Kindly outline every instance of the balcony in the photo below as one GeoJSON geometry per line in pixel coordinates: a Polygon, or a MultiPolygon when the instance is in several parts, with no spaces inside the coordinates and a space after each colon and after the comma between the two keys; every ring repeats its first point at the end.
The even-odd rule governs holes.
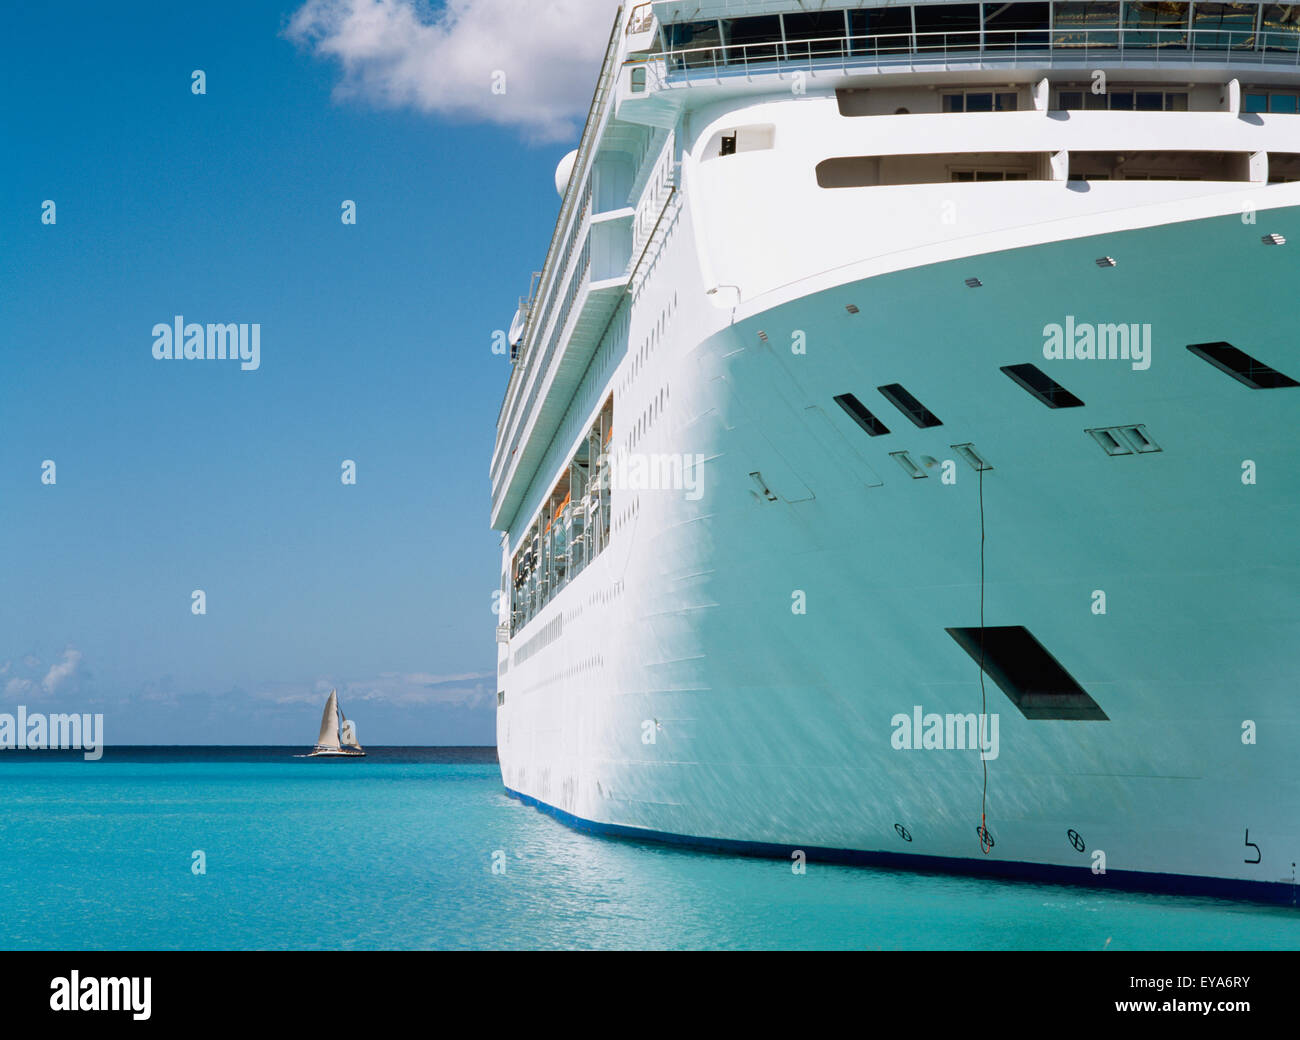
{"type": "Polygon", "coordinates": [[[1091,67],[1127,62],[1185,66],[1255,66],[1300,68],[1300,33],[1290,31],[1216,30],[1179,28],[1159,29],[1142,26],[1133,28],[1078,29],[1065,27],[1010,30],[971,29],[925,33],[853,34],[848,31],[816,39],[772,39],[722,45],[671,48],[649,57],[661,72],[663,86],[802,70],[885,68],[923,69],[973,65],[993,66],[1035,63],[1091,67]]]}

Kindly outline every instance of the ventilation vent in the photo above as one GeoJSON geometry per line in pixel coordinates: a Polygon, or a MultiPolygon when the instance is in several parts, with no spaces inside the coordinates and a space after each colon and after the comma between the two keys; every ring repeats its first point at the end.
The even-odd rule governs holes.
{"type": "Polygon", "coordinates": [[[854,304],[846,304],[846,309],[848,313],[855,315],[859,313],[859,308],[854,304]]]}
{"type": "Polygon", "coordinates": [[[1286,237],[1277,233],[1271,233],[1262,237],[1262,242],[1267,245],[1282,245],[1286,244],[1286,237]]]}
{"type": "Polygon", "coordinates": [[[1128,447],[1109,429],[1091,429],[1087,431],[1110,456],[1132,454],[1132,449],[1128,447]]]}
{"type": "Polygon", "coordinates": [[[768,342],[768,336],[765,331],[760,330],[756,333],[760,341],[765,343],[768,342]]]}
{"type": "Polygon", "coordinates": [[[890,452],[890,454],[909,475],[914,479],[921,479],[929,477],[920,466],[912,459],[907,451],[890,452]]]}
{"type": "Polygon", "coordinates": [[[941,421],[899,384],[878,387],[878,391],[919,428],[927,428],[942,425],[941,421]]]}
{"type": "Polygon", "coordinates": [[[1112,268],[1117,265],[1117,261],[1113,257],[1105,256],[1096,259],[1095,263],[1100,268],[1112,268]]]}
{"type": "Polygon", "coordinates": [[[1160,452],[1161,448],[1151,437],[1142,423],[1133,425],[1090,429],[1085,431],[1111,456],[1160,452]]]}
{"type": "Polygon", "coordinates": [[[950,445],[975,471],[986,471],[994,469],[978,452],[972,443],[950,445]]]}
{"type": "Polygon", "coordinates": [[[840,394],[833,399],[869,436],[878,436],[890,433],[889,429],[852,394],[840,394]]]}
{"type": "Polygon", "coordinates": [[[982,287],[983,283],[978,277],[972,277],[965,279],[965,285],[970,288],[975,288],[982,287]]]}
{"type": "Polygon", "coordinates": [[[1296,387],[1300,383],[1266,365],[1226,342],[1209,343],[1188,345],[1187,349],[1245,385],[1253,389],[1296,387]]]}
{"type": "Polygon", "coordinates": [[[1109,720],[1102,709],[1027,629],[1020,625],[945,629],[952,637],[999,687],[1028,720],[1109,720]]]}
{"type": "Polygon", "coordinates": [[[1050,408],[1082,407],[1083,402],[1031,363],[1001,366],[1001,371],[1038,400],[1050,408]]]}

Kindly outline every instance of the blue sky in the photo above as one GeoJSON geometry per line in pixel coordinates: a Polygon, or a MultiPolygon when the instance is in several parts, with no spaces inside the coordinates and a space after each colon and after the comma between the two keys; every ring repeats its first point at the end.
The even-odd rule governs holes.
{"type": "Polygon", "coordinates": [[[0,70],[0,478],[0,710],[103,711],[108,743],[311,743],[327,689],[336,685],[364,743],[493,743],[496,661],[491,604],[499,563],[498,536],[487,528],[489,456],[508,363],[489,349],[542,260],[558,206],[552,170],[575,140],[613,8],[600,0],[566,0],[591,26],[583,55],[557,64],[553,41],[509,28],[497,54],[474,45],[472,61],[507,71],[507,97],[495,96],[464,54],[515,0],[457,0],[453,14],[393,0],[311,0],[307,5],[223,4],[21,5],[6,12],[0,70]],[[179,315],[192,322],[261,323],[261,368],[243,372],[235,361],[155,361],[151,329],[179,315]],[[357,485],[340,482],[342,460],[356,460],[357,485]],[[192,590],[206,592],[207,615],[191,614],[192,590]],[[356,201],[357,225],[340,222],[342,201],[356,201]],[[206,72],[206,95],[191,93],[192,70],[206,72]],[[56,462],[57,484],[41,484],[44,459],[56,462]],[[40,222],[45,199],[56,203],[56,224],[40,222]]]}

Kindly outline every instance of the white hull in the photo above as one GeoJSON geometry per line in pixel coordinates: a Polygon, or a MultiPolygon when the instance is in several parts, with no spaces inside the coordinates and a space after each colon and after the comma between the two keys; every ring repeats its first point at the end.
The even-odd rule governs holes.
{"type": "MultiPolygon", "coordinates": [[[[1187,345],[1227,340],[1300,377],[1290,298],[1300,264],[1300,185],[1141,185],[1148,197],[1096,185],[1091,195],[1054,185],[970,185],[964,234],[927,224],[940,189],[838,196],[838,217],[821,212],[827,196],[791,190],[761,221],[721,202],[727,184],[688,152],[731,115],[721,110],[700,121],[685,146],[683,181],[710,210],[680,200],[652,273],[636,289],[608,377],[581,385],[573,399],[583,421],[613,390],[616,440],[635,452],[701,455],[701,492],[614,489],[611,544],[502,646],[498,745],[505,787],[582,827],[745,852],[815,857],[1295,902],[1300,845],[1300,702],[1295,685],[1300,639],[1300,456],[1295,443],[1298,389],[1250,390],[1186,350],[1187,345]],[[982,624],[1026,628],[1098,704],[1106,720],[1030,719],[989,679],[985,710],[1000,717],[998,756],[984,763],[974,750],[897,750],[892,741],[899,714],[981,712],[979,669],[945,630],[982,624]],[[1148,371],[1118,360],[1044,361],[1042,328],[1065,320],[1150,323],[1154,342],[1148,371]],[[1084,401],[1084,408],[1047,409],[999,370],[1032,361],[1084,401]],[[1085,430],[1142,424],[1161,450],[1110,457],[1085,430]],[[875,388],[900,382],[943,421],[916,429],[875,388]],[[885,218],[913,245],[893,252],[872,237],[851,261],[843,239],[885,218]],[[833,401],[854,392],[892,431],[869,439],[833,401]],[[984,574],[980,582],[980,476],[953,448],[971,442],[993,468],[983,473],[984,574]],[[900,450],[938,463],[915,480],[889,454],[900,450]],[[761,274],[759,250],[777,251],[778,274],[761,274]],[[982,850],[978,829],[984,811],[994,847],[982,850]],[[1266,246],[1260,236],[1276,231],[1296,245],[1266,246]],[[755,492],[757,472],[775,497],[755,492]]],[[[823,140],[784,164],[853,151],[823,140]]],[[[781,175],[755,162],[737,197],[781,175]]],[[[528,514],[526,502],[505,549],[507,567],[528,514]]],[[[543,461],[534,490],[554,478],[543,461]]]]}

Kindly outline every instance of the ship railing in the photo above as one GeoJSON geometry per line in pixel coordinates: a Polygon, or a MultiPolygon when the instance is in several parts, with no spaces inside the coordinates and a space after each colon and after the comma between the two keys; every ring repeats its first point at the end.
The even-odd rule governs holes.
{"type": "Polygon", "coordinates": [[[626,35],[633,35],[647,31],[652,27],[654,19],[653,2],[643,2],[633,7],[630,14],[625,32],[626,35]]]}
{"type": "Polygon", "coordinates": [[[703,76],[716,79],[735,74],[822,68],[838,62],[843,69],[864,66],[957,64],[975,62],[1013,64],[1033,60],[1087,64],[1099,61],[1148,61],[1157,64],[1231,65],[1250,63],[1300,66],[1300,32],[1257,32],[1252,30],[1162,29],[1139,27],[1088,29],[1057,26],[1053,29],[979,30],[871,35],[842,35],[806,40],[777,40],[667,50],[650,58],[663,61],[670,80],[703,76]]]}

